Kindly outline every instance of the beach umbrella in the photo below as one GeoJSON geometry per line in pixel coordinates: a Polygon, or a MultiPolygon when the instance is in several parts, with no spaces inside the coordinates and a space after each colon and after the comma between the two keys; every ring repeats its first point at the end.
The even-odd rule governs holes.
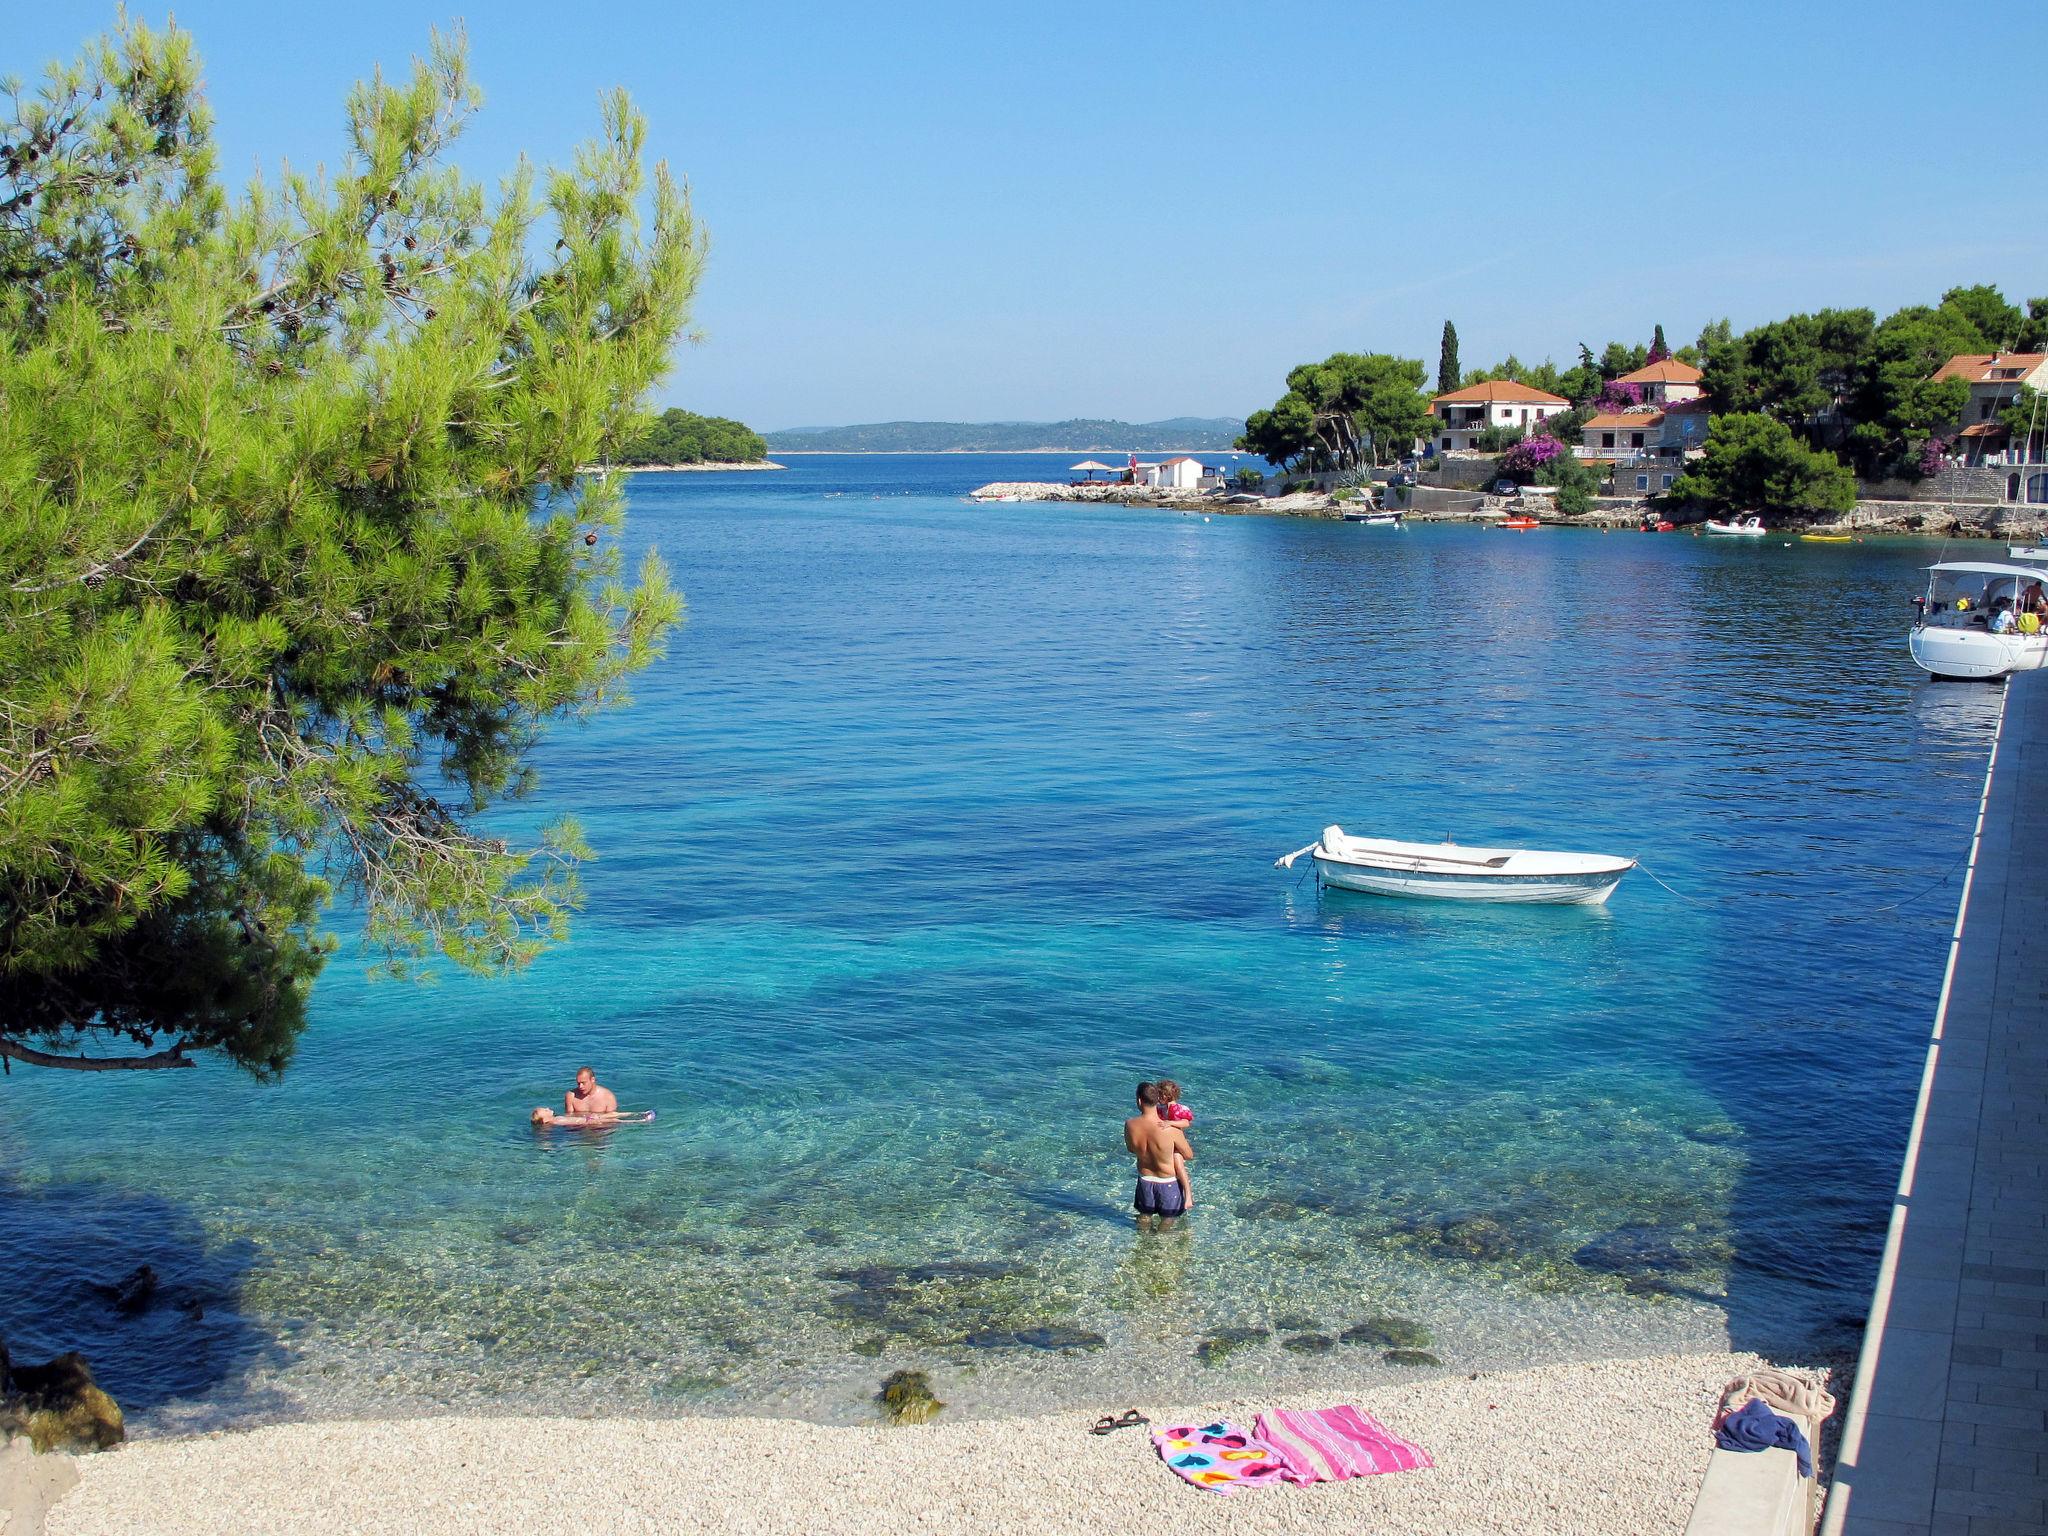
{"type": "Polygon", "coordinates": [[[1086,472],[1091,475],[1096,472],[1114,472],[1111,466],[1092,460],[1088,460],[1071,467],[1071,472],[1086,472]]]}

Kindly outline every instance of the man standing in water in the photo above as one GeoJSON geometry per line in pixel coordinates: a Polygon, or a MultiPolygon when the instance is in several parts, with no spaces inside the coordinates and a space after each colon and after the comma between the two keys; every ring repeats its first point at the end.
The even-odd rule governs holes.
{"type": "MultiPolygon", "coordinates": [[[[618,1113],[617,1100],[611,1091],[598,1084],[592,1068],[584,1065],[577,1071],[574,1089],[565,1092],[564,1115],[577,1123],[588,1123],[601,1117],[614,1116],[618,1113]]],[[[554,1113],[542,1107],[535,1110],[531,1118],[536,1125],[557,1123],[554,1113]]]]}
{"type": "Polygon", "coordinates": [[[1168,1230],[1185,1209],[1175,1163],[1176,1156],[1192,1163],[1194,1155],[1180,1127],[1161,1119],[1156,1112],[1161,1099],[1156,1084],[1141,1081],[1136,1090],[1137,1114],[1127,1119],[1124,1126],[1125,1144],[1137,1161],[1138,1179],[1134,1203],[1139,1228],[1144,1229],[1153,1220],[1160,1231],[1168,1230]]]}

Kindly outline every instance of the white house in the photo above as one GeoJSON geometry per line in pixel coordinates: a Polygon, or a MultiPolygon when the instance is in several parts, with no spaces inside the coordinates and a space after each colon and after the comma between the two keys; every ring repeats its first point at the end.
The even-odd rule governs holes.
{"type": "Polygon", "coordinates": [[[1159,488],[1177,490],[1198,490],[1204,473],[1201,461],[1184,455],[1158,463],[1141,463],[1135,468],[1138,483],[1159,488]]]}
{"type": "Polygon", "coordinates": [[[1470,449],[1476,436],[1492,428],[1527,431],[1541,421],[1570,409],[1570,401],[1515,381],[1491,381],[1440,394],[1431,401],[1430,411],[1438,420],[1434,442],[1440,451],[1470,449]]]}
{"type": "Polygon", "coordinates": [[[1614,380],[1615,385],[1634,385],[1643,403],[1660,405],[1697,399],[1703,394],[1700,384],[1702,371],[1673,357],[1668,357],[1622,375],[1614,380]]]}

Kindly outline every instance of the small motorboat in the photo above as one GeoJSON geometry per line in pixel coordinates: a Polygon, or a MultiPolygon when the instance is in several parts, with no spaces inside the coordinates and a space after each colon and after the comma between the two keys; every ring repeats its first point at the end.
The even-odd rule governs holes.
{"type": "Polygon", "coordinates": [[[1501,519],[1496,526],[1505,529],[1524,531],[1539,529],[1542,525],[1539,520],[1527,514],[1516,514],[1501,519]]]}
{"type": "Polygon", "coordinates": [[[2031,562],[2048,562],[2048,546],[2041,546],[2021,544],[2008,544],[2008,557],[2014,561],[2031,562]]]}
{"type": "Polygon", "coordinates": [[[1710,519],[1705,524],[1705,530],[1709,535],[1732,536],[1764,536],[1768,531],[1757,514],[1750,514],[1727,521],[1710,519]]]}
{"type": "Polygon", "coordinates": [[[1402,514],[1397,511],[1364,510],[1358,511],[1346,510],[1343,515],[1344,520],[1370,527],[1403,527],[1402,514]]]}
{"type": "Polygon", "coordinates": [[[1597,854],[1470,847],[1449,842],[1430,844],[1351,836],[1335,825],[1325,828],[1317,842],[1277,860],[1276,867],[1291,868],[1301,856],[1311,855],[1320,882],[1337,888],[1386,895],[1543,904],[1603,905],[1636,861],[1597,854]]]}
{"type": "Polygon", "coordinates": [[[1909,636],[1909,650],[1914,662],[1938,679],[1993,681],[2048,665],[2048,625],[2044,625],[2041,607],[2047,599],[2048,569],[2031,565],[1990,562],[1945,562],[1931,566],[1927,595],[1916,600],[1921,610],[1909,636]]]}

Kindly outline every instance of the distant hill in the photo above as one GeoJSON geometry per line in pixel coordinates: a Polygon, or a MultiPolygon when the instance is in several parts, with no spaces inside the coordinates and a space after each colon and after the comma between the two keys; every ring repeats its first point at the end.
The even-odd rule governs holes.
{"type": "Polygon", "coordinates": [[[1099,419],[1073,419],[1050,423],[1008,422],[989,423],[891,422],[828,428],[793,429],[766,433],[768,452],[1026,452],[1030,451],[1087,452],[1155,452],[1176,449],[1227,451],[1245,426],[1239,419],[1183,417],[1138,424],[1099,419]]]}

